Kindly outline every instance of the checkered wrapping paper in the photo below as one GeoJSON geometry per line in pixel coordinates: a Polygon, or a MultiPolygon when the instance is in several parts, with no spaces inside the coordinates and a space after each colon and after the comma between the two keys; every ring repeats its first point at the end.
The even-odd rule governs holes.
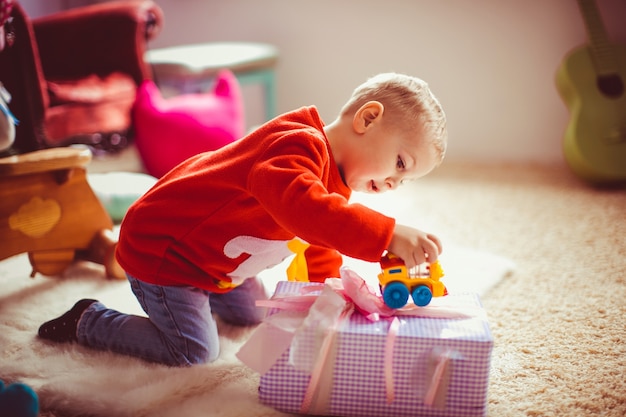
{"type": "MultiPolygon", "coordinates": [[[[457,417],[485,416],[486,409],[489,369],[493,341],[485,314],[470,318],[456,319],[426,318],[402,316],[393,352],[393,367],[395,400],[389,404],[386,400],[384,373],[384,349],[390,322],[385,320],[373,322],[355,312],[339,331],[330,398],[326,398],[328,415],[352,417],[451,416],[457,417]],[[437,405],[430,406],[424,405],[424,398],[430,382],[434,358],[442,352],[448,352],[451,360],[446,382],[446,393],[437,405]]],[[[261,376],[259,395],[263,403],[285,412],[297,413],[300,409],[310,378],[309,374],[295,369],[289,362],[289,351],[286,351],[270,370],[261,376]]],[[[444,299],[447,306],[473,307],[480,308],[478,296],[474,294],[450,294],[444,299]]],[[[296,295],[305,283],[295,282],[280,282],[277,288],[277,295],[296,295]]],[[[309,346],[312,356],[317,347],[309,346]]]]}

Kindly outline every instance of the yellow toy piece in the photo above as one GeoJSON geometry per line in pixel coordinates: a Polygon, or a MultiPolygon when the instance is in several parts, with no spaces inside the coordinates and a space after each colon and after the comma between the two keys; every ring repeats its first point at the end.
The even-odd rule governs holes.
{"type": "Polygon", "coordinates": [[[289,249],[296,254],[294,258],[288,267],[286,272],[289,281],[309,282],[308,269],[305,255],[304,253],[310,244],[304,242],[297,238],[295,238],[287,243],[289,249]]]}
{"type": "Polygon", "coordinates": [[[447,295],[447,290],[444,284],[439,279],[444,276],[443,269],[438,261],[431,263],[428,268],[428,275],[410,273],[402,259],[389,253],[381,258],[380,262],[382,270],[378,277],[385,304],[391,308],[400,308],[406,305],[410,294],[417,306],[423,307],[429,304],[433,296],[435,297],[447,295]]]}

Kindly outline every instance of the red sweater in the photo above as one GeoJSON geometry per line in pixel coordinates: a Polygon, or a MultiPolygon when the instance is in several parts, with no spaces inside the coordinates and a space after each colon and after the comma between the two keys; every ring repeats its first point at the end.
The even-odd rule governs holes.
{"type": "Polygon", "coordinates": [[[138,279],[158,285],[188,285],[216,292],[228,291],[229,283],[237,284],[280,262],[293,253],[287,248],[287,242],[296,237],[311,244],[305,253],[311,281],[318,281],[337,276],[341,258],[339,253],[376,263],[388,245],[395,225],[394,220],[364,206],[347,202],[352,192],[343,182],[323,129],[324,125],[315,107],[305,107],[274,119],[243,138],[216,151],[200,154],[185,161],[164,176],[130,208],[122,223],[116,255],[119,262],[126,272],[138,279]]]}

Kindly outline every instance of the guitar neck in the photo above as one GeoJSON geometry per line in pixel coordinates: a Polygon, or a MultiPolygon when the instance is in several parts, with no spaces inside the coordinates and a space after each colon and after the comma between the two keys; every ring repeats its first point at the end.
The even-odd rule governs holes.
{"type": "Polygon", "coordinates": [[[614,53],[612,45],[609,41],[607,34],[602,21],[600,13],[595,0],[578,0],[578,5],[583,17],[585,24],[590,44],[592,55],[592,59],[597,73],[601,75],[608,74],[615,74],[618,70],[618,65],[614,53]]]}

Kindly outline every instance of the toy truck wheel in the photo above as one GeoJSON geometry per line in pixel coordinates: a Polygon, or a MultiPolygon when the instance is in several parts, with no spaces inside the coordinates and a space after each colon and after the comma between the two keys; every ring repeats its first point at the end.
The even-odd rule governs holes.
{"type": "Polygon", "coordinates": [[[394,281],[386,285],[383,292],[383,300],[387,306],[394,309],[403,307],[407,303],[409,295],[409,291],[405,284],[398,281],[394,281]]]}
{"type": "Polygon", "coordinates": [[[425,285],[420,285],[415,288],[412,293],[412,297],[416,305],[421,307],[425,306],[429,304],[432,298],[432,291],[425,285]]]}

